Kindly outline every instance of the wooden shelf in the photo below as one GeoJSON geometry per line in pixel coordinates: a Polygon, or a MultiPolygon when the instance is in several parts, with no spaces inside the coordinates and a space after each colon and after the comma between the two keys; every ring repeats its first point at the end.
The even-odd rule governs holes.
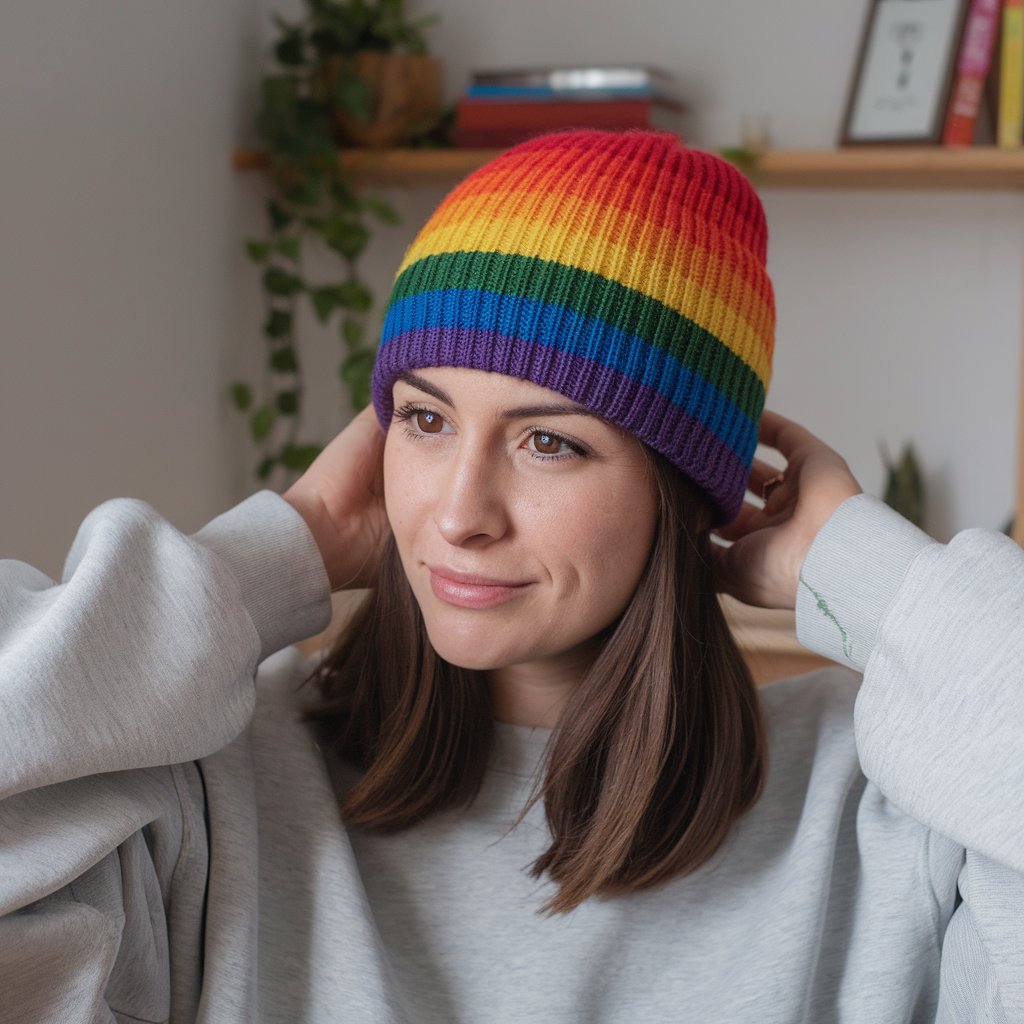
{"type": "Polygon", "coordinates": [[[853,148],[823,151],[778,151],[765,154],[753,178],[765,187],[794,188],[881,188],[934,189],[1024,189],[1024,149],[1002,150],[992,147],[949,149],[939,147],[853,148]]]}
{"type": "MultiPolygon", "coordinates": [[[[855,147],[831,150],[778,150],[765,153],[751,176],[761,188],[886,189],[954,189],[961,190],[1024,189],[1024,149],[1002,150],[992,147],[949,149],[938,147],[855,147]]],[[[412,150],[394,149],[390,150],[345,150],[339,155],[344,165],[365,181],[383,185],[423,185],[452,183],[497,155],[500,150],[466,150],[458,149],[412,150]]],[[[238,170],[264,168],[266,160],[256,151],[237,151],[232,161],[238,170]]]]}
{"type": "MultiPolygon", "coordinates": [[[[415,186],[437,184],[452,184],[499,154],[501,150],[452,149],[413,149],[343,150],[339,152],[341,163],[363,181],[374,184],[415,186]]],[[[262,169],[267,165],[262,153],[251,151],[236,151],[233,158],[234,167],[239,170],[262,169]]]]}

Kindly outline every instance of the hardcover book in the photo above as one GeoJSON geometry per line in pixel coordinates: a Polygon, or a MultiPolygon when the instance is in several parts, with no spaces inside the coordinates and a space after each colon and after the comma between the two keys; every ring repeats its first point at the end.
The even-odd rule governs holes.
{"type": "Polygon", "coordinates": [[[456,111],[455,145],[462,148],[496,148],[512,145],[543,132],[573,128],[589,128],[609,130],[623,130],[631,128],[645,128],[669,131],[680,134],[683,109],[682,105],[649,98],[636,98],[588,102],[570,101],[553,101],[547,102],[483,100],[465,97],[458,101],[456,111]]]}
{"type": "Polygon", "coordinates": [[[991,72],[1001,13],[1000,0],[972,0],[960,47],[953,90],[945,122],[942,141],[945,146],[970,146],[976,139],[977,123],[984,104],[986,85],[991,72]]]}
{"type": "Polygon", "coordinates": [[[1022,130],[1024,126],[1024,0],[1003,0],[998,119],[997,128],[997,145],[1002,148],[1014,148],[1022,145],[1022,130]]]}
{"type": "Polygon", "coordinates": [[[500,70],[479,70],[471,73],[471,86],[512,87],[546,89],[554,92],[573,91],[668,90],[673,82],[667,73],[657,68],[638,66],[578,66],[574,67],[547,67],[500,70]]]}

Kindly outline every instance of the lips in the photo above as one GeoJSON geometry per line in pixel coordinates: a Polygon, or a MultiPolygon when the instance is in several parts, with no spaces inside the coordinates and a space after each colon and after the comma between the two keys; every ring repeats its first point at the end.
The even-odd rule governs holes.
{"type": "Polygon", "coordinates": [[[505,580],[476,574],[466,573],[444,567],[427,566],[430,572],[431,587],[435,597],[446,603],[460,607],[479,609],[495,607],[519,596],[532,584],[528,581],[524,582],[505,580]]]}

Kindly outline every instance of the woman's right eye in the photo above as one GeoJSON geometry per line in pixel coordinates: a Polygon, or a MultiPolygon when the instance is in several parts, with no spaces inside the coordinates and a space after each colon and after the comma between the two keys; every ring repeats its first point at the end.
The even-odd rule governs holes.
{"type": "Polygon", "coordinates": [[[402,424],[403,429],[407,436],[414,439],[430,435],[436,435],[452,433],[452,426],[441,413],[428,407],[411,403],[407,403],[395,408],[393,416],[393,422],[402,424]]]}
{"type": "Polygon", "coordinates": [[[438,413],[427,410],[418,410],[415,414],[415,422],[418,429],[423,433],[438,433],[442,432],[444,424],[444,420],[438,413]]]}

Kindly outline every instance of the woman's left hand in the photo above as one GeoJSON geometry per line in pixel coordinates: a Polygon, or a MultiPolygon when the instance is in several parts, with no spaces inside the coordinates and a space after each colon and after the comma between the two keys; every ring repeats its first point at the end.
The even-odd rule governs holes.
{"type": "Polygon", "coordinates": [[[755,457],[748,488],[766,498],[763,510],[748,502],[733,522],[715,531],[715,535],[733,543],[728,547],[712,544],[720,589],[747,604],[770,608],[794,609],[800,570],[816,534],[841,503],[862,490],[841,456],[800,425],[766,409],[761,420],[760,442],[779,451],[788,462],[782,472],[755,457]]]}

